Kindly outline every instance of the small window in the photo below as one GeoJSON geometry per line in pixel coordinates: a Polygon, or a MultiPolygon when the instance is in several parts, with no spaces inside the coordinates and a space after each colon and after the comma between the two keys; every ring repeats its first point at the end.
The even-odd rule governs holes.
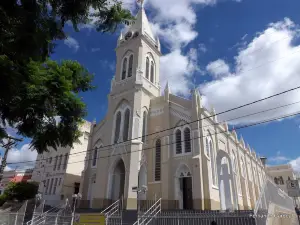
{"type": "Polygon", "coordinates": [[[61,184],[62,178],[59,178],[59,185],[58,183],[59,187],[61,184]]]}
{"type": "Polygon", "coordinates": [[[50,184],[50,188],[48,193],[51,195],[52,191],[53,183],[54,179],[52,177],[50,184]]]}
{"type": "Polygon", "coordinates": [[[130,115],[130,111],[131,110],[127,109],[126,108],[124,121],[123,134],[123,141],[127,141],[128,140],[129,126],[130,115]]]}
{"type": "Polygon", "coordinates": [[[123,63],[123,64],[122,68],[123,66],[122,71],[122,79],[123,81],[126,77],[127,69],[127,58],[124,58],[123,63]]]}
{"type": "Polygon", "coordinates": [[[50,157],[49,160],[49,164],[53,163],[52,162],[52,157],[50,157]]]}
{"type": "Polygon", "coordinates": [[[98,150],[97,147],[94,151],[92,165],[94,168],[96,166],[97,160],[98,150]]]}
{"type": "Polygon", "coordinates": [[[132,76],[133,68],[133,55],[131,55],[129,59],[128,75],[128,77],[131,77],[132,76]]]}
{"type": "Polygon", "coordinates": [[[146,78],[149,79],[149,59],[147,56],[146,61],[146,78]]]}
{"type": "Polygon", "coordinates": [[[154,80],[154,64],[152,60],[151,65],[151,75],[150,80],[153,84],[154,80]]]}
{"type": "Polygon", "coordinates": [[[119,139],[120,132],[121,122],[121,112],[118,112],[116,118],[115,128],[115,132],[114,143],[117,143],[119,139]]]}
{"type": "Polygon", "coordinates": [[[190,130],[189,128],[185,128],[184,133],[184,138],[185,152],[191,152],[191,139],[190,130]]]}
{"type": "Polygon", "coordinates": [[[161,141],[159,138],[156,142],[155,151],[155,181],[160,181],[161,179],[161,141]]]}
{"type": "Polygon", "coordinates": [[[48,194],[49,182],[51,180],[47,179],[46,183],[45,192],[46,196],[48,194]]]}
{"type": "Polygon", "coordinates": [[[182,145],[181,134],[181,130],[178,129],[175,134],[176,142],[176,154],[181,154],[182,152],[182,145]]]}
{"type": "Polygon", "coordinates": [[[55,181],[53,189],[53,195],[56,194],[56,190],[58,181],[58,178],[55,178],[55,181]]]}

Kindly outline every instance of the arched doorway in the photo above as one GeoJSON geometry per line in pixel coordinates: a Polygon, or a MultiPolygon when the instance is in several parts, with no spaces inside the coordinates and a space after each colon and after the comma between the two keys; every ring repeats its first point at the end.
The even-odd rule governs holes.
{"type": "Polygon", "coordinates": [[[223,210],[237,209],[237,199],[234,181],[234,179],[232,167],[231,160],[229,156],[225,151],[219,150],[218,152],[217,159],[219,187],[219,191],[221,208],[223,210]]]}
{"type": "MultiPolygon", "coordinates": [[[[140,168],[139,175],[139,179],[138,184],[139,182],[139,187],[142,188],[143,186],[147,186],[147,172],[145,164],[143,164],[140,168]]],[[[139,193],[139,199],[142,200],[146,200],[146,196],[147,194],[143,192],[139,193]]]]}
{"type": "Polygon", "coordinates": [[[111,172],[110,177],[111,183],[110,187],[111,192],[110,197],[112,200],[117,200],[121,198],[124,194],[125,180],[125,167],[124,163],[122,159],[120,159],[116,162],[115,166],[111,172]]]}
{"type": "Polygon", "coordinates": [[[189,169],[185,164],[181,164],[178,168],[175,174],[175,187],[176,199],[179,200],[179,208],[182,209],[193,209],[193,196],[192,179],[192,175],[189,169]]]}

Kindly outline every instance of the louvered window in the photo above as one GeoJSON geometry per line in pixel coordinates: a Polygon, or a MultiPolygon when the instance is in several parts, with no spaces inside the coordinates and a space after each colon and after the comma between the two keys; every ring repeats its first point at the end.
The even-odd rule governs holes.
{"type": "Polygon", "coordinates": [[[181,154],[182,152],[182,145],[181,134],[181,130],[177,130],[175,134],[176,142],[176,154],[181,154]]]}
{"type": "Polygon", "coordinates": [[[191,133],[189,128],[185,128],[184,133],[184,138],[185,152],[191,152],[191,137],[190,133],[191,133]]]}
{"type": "Polygon", "coordinates": [[[161,179],[161,141],[159,138],[156,142],[155,151],[155,181],[160,181],[161,179]]]}

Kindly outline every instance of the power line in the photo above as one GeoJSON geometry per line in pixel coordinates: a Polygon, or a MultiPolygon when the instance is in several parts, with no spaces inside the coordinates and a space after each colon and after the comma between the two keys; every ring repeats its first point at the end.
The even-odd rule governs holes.
{"type": "MultiPolygon", "coordinates": [[[[211,125],[211,124],[203,126],[201,126],[201,128],[218,125],[222,124],[222,123],[231,121],[247,117],[260,114],[263,113],[286,107],[300,103],[300,101],[296,101],[298,102],[295,102],[283,105],[268,109],[253,113],[233,118],[219,122],[215,123],[211,125]]],[[[98,148],[94,148],[88,149],[84,151],[73,153],[68,155],[68,156],[75,155],[83,153],[97,149],[101,151],[106,151],[111,150],[114,148],[104,149],[100,149],[105,147],[100,147],[98,148]]],[[[48,158],[39,160],[26,161],[13,163],[8,163],[11,164],[15,164],[32,163],[50,159],[51,157],[48,158]]],[[[168,134],[170,135],[166,135],[159,137],[161,138],[172,135],[174,134],[168,134]]],[[[130,143],[126,145],[123,147],[131,145],[130,143]]],[[[123,142],[122,142],[118,144],[125,143],[123,142]]],[[[155,139],[151,139],[149,140],[153,140],[155,139]]],[[[179,127],[178,125],[177,127],[179,127]]]]}
{"type": "MultiPolygon", "coordinates": [[[[254,123],[230,129],[224,131],[212,133],[215,134],[213,135],[218,134],[230,132],[234,130],[238,130],[254,126],[267,123],[278,120],[286,118],[291,117],[298,115],[300,115],[300,111],[298,111],[298,112],[290,114],[282,115],[284,116],[276,117],[271,119],[263,120],[259,122],[254,123]]],[[[150,150],[156,148],[154,147],[150,147],[144,149],[132,151],[128,153],[121,153],[113,155],[104,156],[100,157],[100,156],[96,158],[97,160],[101,158],[107,158],[115,156],[125,155],[137,152],[145,151],[150,150]]],[[[189,141],[202,138],[205,137],[210,136],[210,134],[206,135],[202,135],[198,136],[200,137],[187,139],[183,141],[178,141],[172,142],[168,144],[161,145],[161,147],[166,146],[172,145],[177,143],[181,143],[189,140],[189,141]]],[[[94,160],[94,158],[90,158],[92,159],[87,159],[69,163],[63,164],[60,165],[76,164],[74,163],[86,162],[92,160],[94,160]]],[[[52,164],[51,166],[47,166],[47,168],[53,167],[52,164]]]]}
{"type": "MultiPolygon", "coordinates": [[[[186,125],[187,125],[200,121],[219,115],[223,114],[239,109],[249,106],[253,104],[267,100],[280,95],[285,94],[289,92],[294,91],[300,88],[300,86],[297,87],[293,88],[292,88],[282,92],[263,98],[246,104],[233,108],[229,109],[219,113],[205,117],[202,118],[191,122],[189,122],[183,125],[176,126],[159,131],[149,134],[142,136],[118,143],[116,143],[119,144],[124,143],[130,141],[135,140],[152,135],[153,135],[167,131],[186,125]]],[[[86,152],[95,150],[97,148],[91,148],[81,152],[73,153],[72,155],[86,152]]],[[[115,146],[116,144],[109,144],[111,145],[108,145],[100,147],[100,149],[111,147],[115,146]]],[[[29,162],[35,162],[40,161],[47,160],[50,158],[45,158],[47,159],[43,159],[34,161],[27,161],[24,163],[29,162]]],[[[269,110],[271,110],[278,109],[276,108],[272,109],[269,110]]],[[[291,103],[294,104],[299,103],[297,102],[295,103],[291,103]]],[[[286,106],[290,105],[292,104],[287,104],[286,106]]],[[[280,106],[279,108],[281,107],[285,107],[284,106],[280,106]]],[[[14,163],[9,163],[12,164],[16,164],[14,163]]],[[[234,118],[237,119],[239,118],[234,118]]]]}

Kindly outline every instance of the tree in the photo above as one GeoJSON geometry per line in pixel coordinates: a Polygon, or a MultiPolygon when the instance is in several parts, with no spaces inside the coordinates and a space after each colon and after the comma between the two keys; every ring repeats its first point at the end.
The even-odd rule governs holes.
{"type": "Polygon", "coordinates": [[[5,190],[3,194],[4,195],[6,200],[15,200],[22,201],[30,199],[35,198],[36,194],[37,194],[39,185],[35,182],[10,182],[5,190]]]}
{"type": "Polygon", "coordinates": [[[78,129],[86,113],[85,105],[79,97],[78,93],[89,91],[94,88],[91,84],[93,77],[85,68],[75,61],[69,61],[55,62],[48,59],[55,48],[55,40],[65,40],[67,36],[64,31],[64,27],[67,22],[71,22],[75,30],[79,31],[78,26],[95,20],[96,30],[100,32],[114,32],[120,23],[128,23],[133,19],[129,11],[122,8],[122,4],[115,0],[13,0],[0,1],[0,120],[0,140],[7,136],[6,127],[11,126],[17,129],[18,134],[32,139],[31,145],[40,153],[48,150],[50,146],[55,149],[59,146],[72,146],[74,142],[78,140],[80,133],[78,129]]]}

